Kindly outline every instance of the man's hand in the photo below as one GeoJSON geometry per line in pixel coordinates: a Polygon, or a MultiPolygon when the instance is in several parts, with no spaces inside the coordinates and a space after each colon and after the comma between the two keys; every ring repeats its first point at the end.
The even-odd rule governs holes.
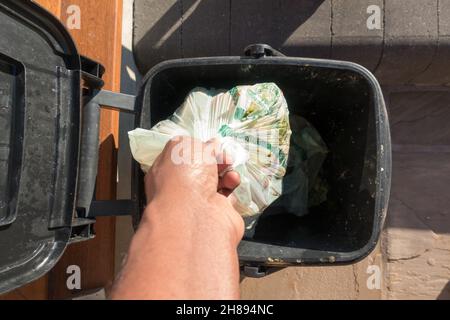
{"type": "Polygon", "coordinates": [[[244,224],[242,219],[232,206],[231,192],[240,184],[239,176],[236,172],[228,171],[231,160],[221,153],[215,141],[204,144],[188,137],[181,137],[169,142],[146,176],[145,181],[148,205],[145,211],[139,228],[132,242],[126,264],[112,294],[112,298],[125,299],[233,299],[239,298],[239,271],[237,247],[244,233],[244,224]],[[218,175],[225,172],[223,176],[218,175]]]}
{"type": "Polygon", "coordinates": [[[233,199],[226,199],[240,183],[240,176],[234,171],[227,172],[221,179],[218,173],[226,171],[232,163],[232,159],[227,159],[227,156],[220,153],[220,147],[214,140],[205,144],[188,137],[178,137],[168,143],[165,149],[155,162],[153,166],[147,174],[145,180],[147,199],[150,205],[154,203],[161,207],[169,205],[174,208],[168,213],[160,213],[156,212],[149,214],[146,210],[145,219],[158,220],[153,223],[168,222],[167,215],[173,215],[176,220],[180,220],[180,215],[185,215],[179,210],[193,209],[195,214],[189,219],[195,229],[205,225],[211,230],[217,227],[220,233],[228,234],[237,243],[241,240],[243,233],[243,220],[233,208],[231,203],[233,199]]]}

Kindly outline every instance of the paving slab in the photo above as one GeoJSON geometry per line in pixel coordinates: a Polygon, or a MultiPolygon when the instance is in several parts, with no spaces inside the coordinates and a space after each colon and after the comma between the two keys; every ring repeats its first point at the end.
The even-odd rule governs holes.
{"type": "Polygon", "coordinates": [[[181,40],[181,22],[182,10],[181,1],[173,0],[135,0],[134,9],[134,52],[136,63],[140,71],[144,73],[159,62],[169,59],[178,58],[182,57],[181,40]]]}
{"type": "Polygon", "coordinates": [[[278,18],[278,22],[279,30],[277,36],[277,41],[281,42],[280,49],[285,55],[318,58],[331,58],[331,21],[332,17],[331,4],[330,0],[321,1],[313,0],[302,1],[290,0],[281,0],[278,18]]]}
{"type": "Polygon", "coordinates": [[[450,1],[438,1],[438,21],[439,21],[437,50],[432,62],[424,72],[413,80],[413,82],[419,84],[441,85],[450,84],[450,5],[450,1]]]}
{"type": "Polygon", "coordinates": [[[384,44],[382,60],[375,73],[383,84],[413,83],[413,79],[425,71],[431,63],[434,57],[436,50],[438,38],[437,8],[437,0],[391,0],[385,1],[384,16],[385,22],[384,26],[385,30],[384,44]]]}
{"type": "Polygon", "coordinates": [[[182,0],[183,15],[182,28],[182,56],[187,57],[223,56],[230,54],[230,1],[218,1],[210,0],[206,1],[190,0],[182,0]]]}
{"type": "Polygon", "coordinates": [[[345,1],[333,1],[332,6],[333,15],[332,26],[332,58],[339,60],[346,60],[358,63],[372,71],[376,68],[381,58],[383,45],[383,9],[383,0],[347,0],[345,1]],[[375,23],[368,25],[368,20],[375,23]]]}

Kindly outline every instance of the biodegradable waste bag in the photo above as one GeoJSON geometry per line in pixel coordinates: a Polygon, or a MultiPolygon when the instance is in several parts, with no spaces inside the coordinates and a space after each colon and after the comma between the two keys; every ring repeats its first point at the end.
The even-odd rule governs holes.
{"type": "Polygon", "coordinates": [[[140,164],[143,171],[147,172],[170,139],[177,136],[191,136],[204,142],[215,138],[219,139],[222,150],[233,159],[233,169],[241,175],[241,185],[233,192],[237,200],[236,208],[243,217],[254,216],[260,213],[282,194],[282,179],[286,172],[291,132],[289,121],[289,113],[286,101],[280,88],[275,83],[262,83],[251,86],[237,86],[228,91],[207,90],[203,88],[195,88],[190,92],[182,106],[167,120],[160,122],[150,130],[139,129],[129,132],[131,150],[134,158],[140,164]]]}
{"type": "MultiPolygon", "coordinates": [[[[328,148],[317,130],[305,119],[296,115],[290,115],[290,123],[292,134],[290,144],[290,149],[287,166],[287,170],[282,183],[282,195],[272,204],[271,209],[265,212],[264,215],[269,216],[280,214],[290,214],[300,217],[308,214],[311,207],[317,206],[326,201],[328,193],[328,185],[322,177],[322,167],[328,153],[328,148]]],[[[245,237],[249,238],[253,238],[259,221],[260,216],[245,217],[246,226],[245,237]]]]}
{"type": "Polygon", "coordinates": [[[282,196],[276,204],[282,207],[284,211],[299,216],[307,215],[309,208],[319,205],[327,199],[328,187],[325,181],[321,178],[320,173],[323,163],[328,153],[327,147],[317,130],[305,119],[299,116],[292,115],[290,121],[293,133],[291,139],[289,160],[287,166],[287,173],[283,179],[283,198],[282,196]]]}

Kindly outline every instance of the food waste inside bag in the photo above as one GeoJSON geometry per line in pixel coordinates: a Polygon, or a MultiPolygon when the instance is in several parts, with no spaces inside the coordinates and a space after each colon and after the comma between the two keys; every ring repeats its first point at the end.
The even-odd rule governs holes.
{"type": "MultiPolygon", "coordinates": [[[[291,127],[288,107],[284,95],[275,83],[261,83],[250,86],[238,86],[228,90],[209,90],[202,88],[195,88],[190,92],[182,105],[170,118],[155,125],[151,130],[137,129],[129,132],[131,150],[134,158],[146,174],[169,140],[178,136],[189,136],[205,142],[214,138],[219,140],[222,151],[233,159],[233,169],[240,174],[242,184],[232,193],[236,198],[235,208],[244,217],[256,217],[284,193],[285,184],[283,180],[288,165],[291,143],[291,127]]],[[[297,121],[301,121],[306,128],[313,128],[298,116],[294,123],[297,128],[297,121]]],[[[319,148],[327,149],[318,135],[319,148]]],[[[303,152],[301,158],[295,157],[297,162],[309,157],[303,152]]],[[[294,140],[293,147],[297,149],[302,137],[300,141],[294,140]]],[[[292,181],[292,185],[304,184],[308,182],[292,181]]],[[[294,187],[290,187],[289,194],[298,190],[294,187]]],[[[307,188],[301,188],[301,192],[308,192],[307,188]]],[[[291,206],[299,205],[291,202],[291,206]]],[[[317,173],[311,175],[316,178],[317,173]]],[[[303,178],[308,179],[307,174],[303,178]]]]}

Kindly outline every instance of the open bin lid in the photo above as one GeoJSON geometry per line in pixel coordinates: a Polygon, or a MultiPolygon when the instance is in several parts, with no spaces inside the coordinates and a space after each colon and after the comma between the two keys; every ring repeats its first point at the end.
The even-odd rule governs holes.
{"type": "Polygon", "coordinates": [[[78,165],[80,113],[80,57],[72,39],[60,22],[49,13],[30,1],[17,1],[1,0],[0,5],[0,293],[8,291],[27,283],[43,275],[53,267],[63,252],[70,238],[76,192],[78,165]]]}

